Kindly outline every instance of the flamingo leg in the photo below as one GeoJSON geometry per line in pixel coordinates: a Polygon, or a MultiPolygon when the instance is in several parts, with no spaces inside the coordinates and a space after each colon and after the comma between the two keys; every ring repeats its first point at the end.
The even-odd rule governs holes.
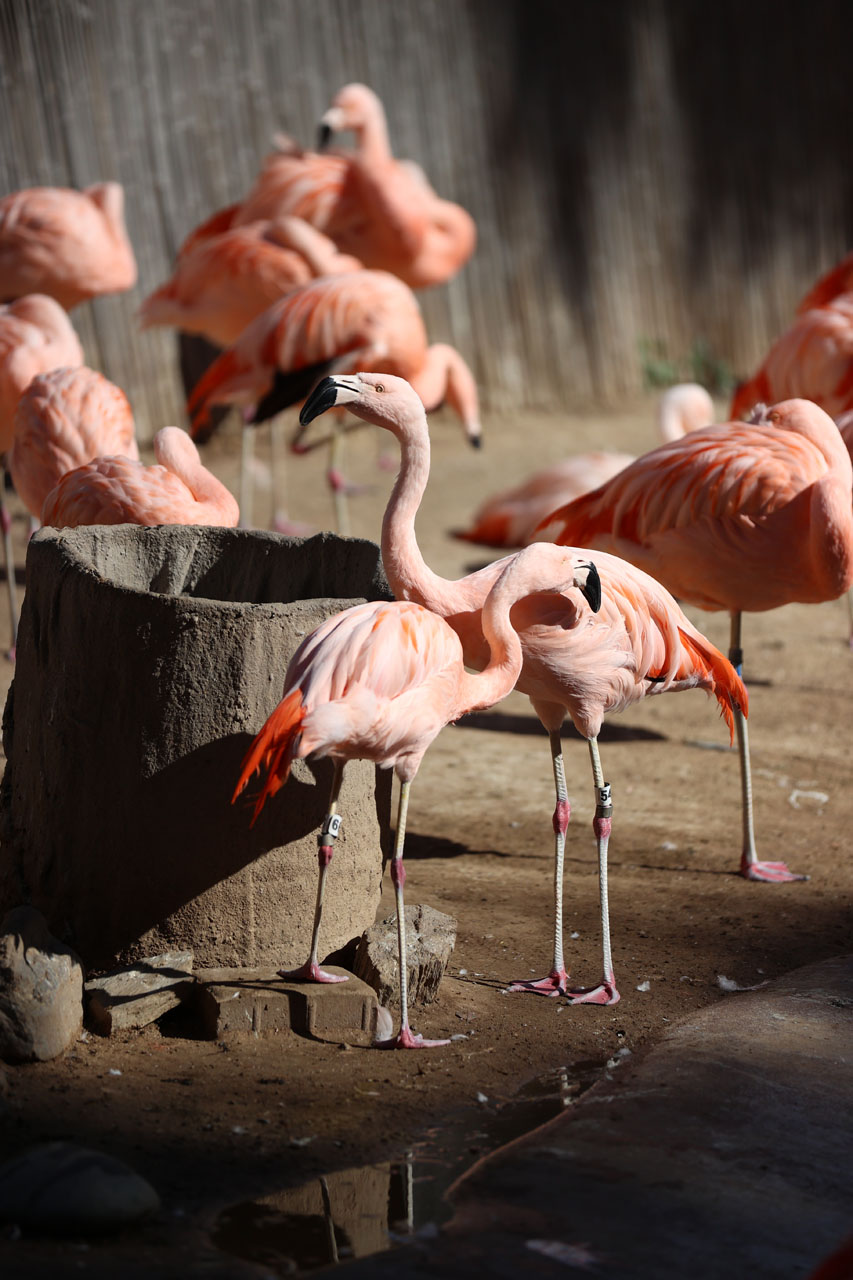
{"type": "Polygon", "coordinates": [[[593,825],[598,847],[600,905],[603,957],[603,975],[601,983],[593,988],[570,989],[565,992],[571,1004],[588,1003],[603,1005],[615,1005],[621,998],[616,986],[612,960],[609,914],[608,873],[607,859],[612,817],[611,788],[604,780],[599,754],[597,738],[590,738],[588,742],[596,796],[596,807],[593,825]]]}
{"type": "MultiPolygon", "coordinates": [[[[775,883],[806,880],[809,876],[791,872],[786,863],[763,861],[758,858],[754,832],[753,796],[747,722],[739,708],[733,708],[739,749],[741,782],[743,839],[740,872],[745,878],[756,881],[775,883]]],[[[741,612],[732,612],[731,617],[731,640],[728,658],[739,674],[742,675],[743,655],[741,645],[741,612]]]]}
{"type": "Polygon", "coordinates": [[[239,527],[243,529],[253,528],[253,467],[255,438],[254,434],[255,428],[244,420],[242,425],[241,444],[241,464],[239,490],[239,506],[240,512],[239,527]]]}
{"type": "Polygon", "coordinates": [[[403,853],[410,781],[401,780],[394,852],[391,868],[391,875],[395,890],[400,986],[401,1026],[397,1036],[377,1043],[377,1047],[416,1049],[443,1046],[449,1044],[450,1040],[428,1040],[411,1031],[408,1018],[407,959],[404,905],[404,887],[406,875],[403,863],[403,853]]]}
{"type": "Polygon", "coordinates": [[[11,626],[11,646],[6,655],[11,661],[15,661],[18,626],[18,612],[11,516],[5,501],[5,490],[6,470],[5,465],[0,474],[0,527],[2,527],[7,585],[11,626]]]}
{"type": "Polygon", "coordinates": [[[565,779],[560,729],[551,729],[549,733],[550,747],[556,794],[556,803],[552,821],[555,835],[554,891],[555,913],[553,966],[548,975],[540,980],[522,980],[512,983],[508,989],[512,992],[530,992],[550,997],[566,993],[568,974],[564,964],[563,945],[563,892],[565,841],[570,818],[570,806],[565,779]]]}
{"type": "Polygon", "coordinates": [[[309,958],[303,965],[293,970],[279,970],[279,976],[289,980],[298,980],[319,983],[339,983],[347,980],[346,975],[330,974],[320,968],[318,961],[318,942],[327,872],[333,855],[333,842],[340,830],[341,820],[336,810],[343,775],[344,761],[336,761],[331,794],[326,818],[318,840],[318,857],[319,871],[313,930],[309,958]]]}

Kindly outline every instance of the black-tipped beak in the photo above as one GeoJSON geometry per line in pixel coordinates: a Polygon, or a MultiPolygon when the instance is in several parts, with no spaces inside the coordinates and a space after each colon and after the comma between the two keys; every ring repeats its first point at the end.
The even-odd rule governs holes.
{"type": "Polygon", "coordinates": [[[471,447],[478,450],[482,448],[482,436],[478,435],[476,436],[470,436],[468,437],[471,447]]]}
{"type": "Polygon", "coordinates": [[[308,425],[316,418],[336,404],[337,400],[337,389],[334,379],[329,376],[321,380],[312,391],[304,403],[299,416],[300,425],[304,427],[308,425]]]}
{"type": "Polygon", "coordinates": [[[325,150],[329,145],[333,135],[334,131],[331,126],[325,123],[321,123],[318,128],[317,141],[317,150],[321,152],[325,150]]]}
{"type": "Polygon", "coordinates": [[[602,601],[602,591],[600,578],[595,563],[589,562],[589,570],[585,586],[581,587],[581,592],[586,599],[593,613],[599,612],[602,601]]]}

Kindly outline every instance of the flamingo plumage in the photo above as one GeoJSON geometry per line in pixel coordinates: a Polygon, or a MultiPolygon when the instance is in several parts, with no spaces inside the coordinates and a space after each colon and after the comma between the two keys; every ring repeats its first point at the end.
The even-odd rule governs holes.
{"type": "Polygon", "coordinates": [[[42,510],[43,524],[57,527],[75,527],[80,525],[129,523],[147,526],[167,524],[209,525],[235,527],[239,518],[238,504],[226,487],[202,464],[196,447],[186,432],[171,425],[161,429],[154,438],[155,465],[148,466],[128,456],[101,456],[64,474],[46,498],[42,510]]]}
{"type": "Polygon", "coordinates": [[[124,189],[116,182],[102,182],[80,191],[68,188],[40,187],[19,190],[0,199],[0,300],[6,301],[34,293],[48,294],[67,310],[95,296],[128,290],[136,283],[137,269],[133,251],[124,222],[124,189]]]}
{"type": "MultiPolygon", "coordinates": [[[[578,615],[573,623],[560,622],[562,599],[532,594],[514,606],[511,619],[522,643],[523,665],[515,687],[529,697],[549,736],[557,801],[553,821],[555,836],[555,920],[553,965],[547,978],[536,984],[518,984],[516,988],[565,995],[573,1002],[615,1003],[618,999],[610,952],[607,883],[607,856],[612,810],[611,790],[602,772],[597,739],[604,716],[652,694],[698,686],[713,694],[730,723],[733,707],[747,708],[746,691],[730,664],[693,626],[667,591],[647,575],[610,555],[595,561],[603,587],[600,613],[578,615]],[[564,853],[569,811],[559,728],[567,714],[588,742],[596,800],[595,830],[599,862],[603,949],[603,978],[596,987],[569,990],[562,946],[562,886],[564,853]]],[[[341,404],[364,420],[393,432],[401,447],[401,466],[382,522],[382,559],[391,588],[397,598],[414,601],[444,617],[460,638],[466,664],[480,670],[489,658],[483,627],[483,606],[491,587],[515,557],[508,556],[455,582],[437,576],[423,561],[414,532],[415,517],[428,480],[430,447],[426,413],[418,396],[402,378],[365,372],[328,378],[318,385],[299,415],[305,426],[324,411],[341,404]]],[[[572,548],[573,554],[586,557],[587,552],[572,548]]]]}
{"type": "Polygon", "coordinates": [[[595,566],[573,553],[539,545],[509,563],[493,584],[483,608],[483,630],[490,657],[479,673],[467,673],[460,639],[446,621],[419,604],[402,601],[359,604],[327,620],[302,642],[287,667],[283,697],[254,740],[244,760],[234,797],[235,801],[258,770],[264,782],[255,802],[253,822],[266,801],[286,783],[294,758],[331,756],[335,765],[331,799],[320,839],[318,892],[310,955],[306,964],[281,976],[317,982],[341,981],[318,965],[318,942],[325,880],[340,825],[337,803],[346,760],[365,759],[394,770],[401,783],[392,870],[396,899],[400,980],[401,1030],[385,1047],[421,1048],[450,1042],[425,1040],[410,1031],[407,1002],[403,848],[410,787],[424,754],[444,725],[471,711],[492,705],[512,690],[521,666],[521,645],[510,621],[510,607],[529,592],[556,592],[554,623],[572,625],[576,618],[588,615],[600,598],[595,566]]]}
{"type": "MultiPolygon", "coordinates": [[[[768,610],[790,602],[816,603],[837,598],[853,584],[853,474],[850,457],[836,425],[822,409],[807,400],[794,399],[757,411],[756,420],[709,427],[649,452],[596,491],[551,514],[549,523],[559,527],[557,542],[581,543],[621,555],[658,577],[676,596],[706,610],[729,610],[732,622],[730,658],[739,668],[742,658],[740,639],[742,612],[768,610]]],[[[745,719],[736,711],[743,791],[742,874],[752,880],[785,881],[804,878],[791,873],[784,862],[764,862],[758,859],[753,826],[751,773],[745,719]]]]}

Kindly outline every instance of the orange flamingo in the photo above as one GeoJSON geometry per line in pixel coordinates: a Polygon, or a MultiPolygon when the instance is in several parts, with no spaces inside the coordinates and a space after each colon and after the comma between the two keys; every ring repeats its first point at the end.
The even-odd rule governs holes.
{"type": "Polygon", "coordinates": [[[8,456],[8,464],[17,492],[34,518],[41,519],[44,500],[64,474],[100,456],[120,454],[134,460],[138,459],[133,414],[124,392],[98,372],[83,366],[75,368],[57,368],[35,378],[19,400],[14,419],[14,441],[8,456]]]}
{"type": "Polygon", "coordinates": [[[252,190],[235,215],[235,225],[289,213],[301,217],[331,237],[340,249],[359,258],[368,267],[391,271],[414,289],[445,283],[469,260],[476,244],[476,227],[470,215],[458,205],[438,197],[418,165],[393,158],[384,109],[377,95],[364,84],[348,84],[338,92],[321,123],[321,146],[335,133],[350,130],[356,135],[356,150],[343,153],[302,151],[291,139],[279,136],[278,151],[269,156],[252,190]]]}
{"type": "MultiPolygon", "coordinates": [[[[202,441],[208,437],[210,409],[215,403],[243,404],[249,422],[262,422],[305,397],[319,377],[331,369],[384,368],[409,379],[430,409],[445,401],[459,415],[471,444],[480,444],[479,400],[473,376],[458,351],[446,344],[429,344],[417,299],[407,285],[388,272],[364,270],[315,280],[281,299],[250,324],[238,340],[211,365],[191,393],[188,403],[194,439],[202,441]]],[[[338,461],[339,433],[335,433],[328,478],[337,502],[339,529],[347,531],[345,488],[338,461]]]]}
{"type": "Polygon", "coordinates": [[[853,294],[842,294],[825,306],[804,311],[772,345],[755,375],[738,386],[733,397],[730,413],[733,420],[744,420],[756,404],[769,404],[800,397],[813,401],[834,418],[853,408],[853,294]]]}
{"type": "MultiPolygon", "coordinates": [[[[573,622],[561,616],[564,600],[532,595],[515,605],[511,619],[522,643],[523,667],[515,686],[529,697],[549,736],[557,801],[553,819],[555,838],[555,918],[553,966],[547,977],[536,983],[517,983],[514,988],[549,995],[566,994],[572,1003],[615,1004],[618,1000],[610,948],[607,864],[612,812],[611,789],[602,772],[597,739],[604,716],[651,694],[699,686],[715,696],[731,727],[733,706],[747,710],[747,692],[728,661],[697,631],[665,589],[647,575],[610,555],[594,559],[602,584],[602,605],[598,615],[577,614],[573,622]],[[567,713],[588,742],[596,800],[594,827],[598,850],[604,974],[597,987],[569,990],[563,956],[562,899],[564,849],[570,813],[559,730],[567,713]]],[[[402,379],[383,374],[363,373],[324,379],[310,396],[299,417],[304,426],[329,408],[343,404],[360,418],[390,430],[400,442],[402,461],[382,525],[382,559],[394,595],[422,604],[446,619],[461,640],[466,665],[482,670],[488,656],[482,617],[483,604],[496,579],[516,557],[507,557],[455,582],[439,577],[423,562],[413,525],[429,474],[429,433],[422,401],[402,379]]]]}
{"type": "Polygon", "coordinates": [[[853,292],[853,251],[827,272],[822,275],[796,306],[796,314],[802,314],[813,309],[824,307],[833,302],[839,295],[853,292]]]}
{"type": "Polygon", "coordinates": [[[221,348],[233,344],[251,321],[287,293],[318,276],[343,273],[362,267],[357,259],[339,252],[332,241],[300,218],[284,217],[237,226],[218,227],[223,218],[222,212],[192,234],[179,251],[172,277],[145,299],[140,310],[143,329],[157,325],[171,325],[191,333],[199,333],[221,348]]]}
{"type": "MultiPolygon", "coordinates": [[[[741,612],[764,611],[790,602],[815,603],[837,598],[853,584],[853,471],[849,454],[834,423],[816,404],[796,398],[762,411],[752,423],[736,422],[704,429],[647,453],[602,487],[552,514],[548,522],[561,525],[557,542],[580,542],[619,554],[657,576],[676,596],[704,609],[731,612],[731,661],[741,667],[741,612]]],[[[758,860],[753,827],[751,770],[745,719],[736,711],[743,796],[743,843],[741,871],[748,879],[777,882],[805,878],[791,873],[785,863],[758,860]]]]}
{"type": "Polygon", "coordinates": [[[391,873],[396,895],[401,1014],[401,1030],[385,1047],[421,1048],[450,1042],[425,1040],[410,1031],[407,1003],[403,849],[410,787],[426,750],[444,725],[471,711],[488,707],[512,690],[522,665],[521,643],[510,622],[510,607],[529,593],[560,593],[555,615],[570,626],[577,617],[589,615],[581,595],[595,608],[601,598],[595,567],[572,552],[561,554],[540,545],[513,559],[495,581],[482,608],[482,627],[490,658],[479,674],[467,673],[459,637],[442,618],[418,604],[401,601],[360,604],[330,618],[302,642],[288,665],[283,698],[255,739],[245,759],[233,799],[242,792],[258,768],[266,778],[255,805],[253,822],[266,801],[286,782],[293,758],[331,756],[335,763],[331,797],[320,840],[318,889],[310,955],[305,965],[281,976],[319,982],[341,981],[318,967],[317,955],[325,879],[341,823],[336,806],[346,760],[367,759],[394,770],[401,784],[391,873]]]}
{"type": "Polygon", "coordinates": [[[46,295],[32,294],[0,307],[0,468],[0,525],[3,535],[6,574],[12,632],[10,656],[15,654],[18,616],[10,515],[5,503],[5,475],[8,469],[8,455],[13,443],[15,413],[20,397],[35,376],[58,366],[83,364],[83,350],[69,318],[58,302],[46,295]]]}
{"type": "Polygon", "coordinates": [[[237,503],[225,486],[202,464],[195,446],[184,430],[171,426],[159,430],[153,442],[156,465],[148,466],[128,456],[101,456],[64,474],[45,500],[42,512],[43,524],[57,527],[74,527],[82,525],[131,523],[140,525],[185,524],[233,527],[238,523],[239,511],[237,503]]]}
{"type": "MultiPolygon", "coordinates": [[[[605,451],[590,451],[564,459],[534,473],[523,482],[486,500],[477,511],[470,529],[455,532],[454,536],[473,543],[506,548],[525,546],[534,541],[548,540],[547,530],[540,527],[547,516],[558,507],[604,483],[635,459],[632,454],[605,451]]],[[[659,430],[663,440],[678,439],[687,432],[711,423],[714,415],[713,402],[707,391],[698,384],[689,383],[670,387],[660,399],[658,408],[659,430]]]]}
{"type": "Polygon", "coordinates": [[[0,200],[0,300],[8,301],[30,293],[44,293],[54,298],[67,310],[97,295],[128,290],[136,283],[137,269],[133,252],[124,224],[124,189],[116,182],[103,182],[81,191],[66,188],[40,187],[17,191],[0,200]]]}

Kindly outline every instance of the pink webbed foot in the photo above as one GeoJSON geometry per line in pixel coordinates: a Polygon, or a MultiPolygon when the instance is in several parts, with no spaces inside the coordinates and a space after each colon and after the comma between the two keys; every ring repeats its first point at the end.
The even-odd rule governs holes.
{"type": "Polygon", "coordinates": [[[430,1040],[412,1032],[408,1026],[401,1028],[400,1032],[395,1036],[385,1040],[375,1042],[374,1047],[382,1049],[422,1049],[446,1046],[452,1042],[448,1039],[430,1040]]]}
{"type": "Polygon", "coordinates": [[[605,981],[592,988],[581,988],[566,990],[566,994],[569,1004],[592,1004],[606,1006],[611,1006],[617,1004],[621,997],[614,983],[605,981]]]}
{"type": "Polygon", "coordinates": [[[554,997],[566,993],[568,977],[568,972],[564,969],[553,969],[546,977],[539,980],[520,980],[512,983],[507,989],[511,992],[525,992],[537,994],[549,997],[554,997]]]}
{"type": "Polygon", "coordinates": [[[809,875],[791,872],[784,862],[757,861],[750,863],[745,855],[741,859],[740,874],[752,881],[775,883],[805,881],[809,879],[809,875]]]}
{"type": "Polygon", "coordinates": [[[348,981],[347,975],[331,974],[325,971],[316,963],[307,962],[294,970],[279,970],[277,975],[287,980],[331,984],[348,981]]]}

